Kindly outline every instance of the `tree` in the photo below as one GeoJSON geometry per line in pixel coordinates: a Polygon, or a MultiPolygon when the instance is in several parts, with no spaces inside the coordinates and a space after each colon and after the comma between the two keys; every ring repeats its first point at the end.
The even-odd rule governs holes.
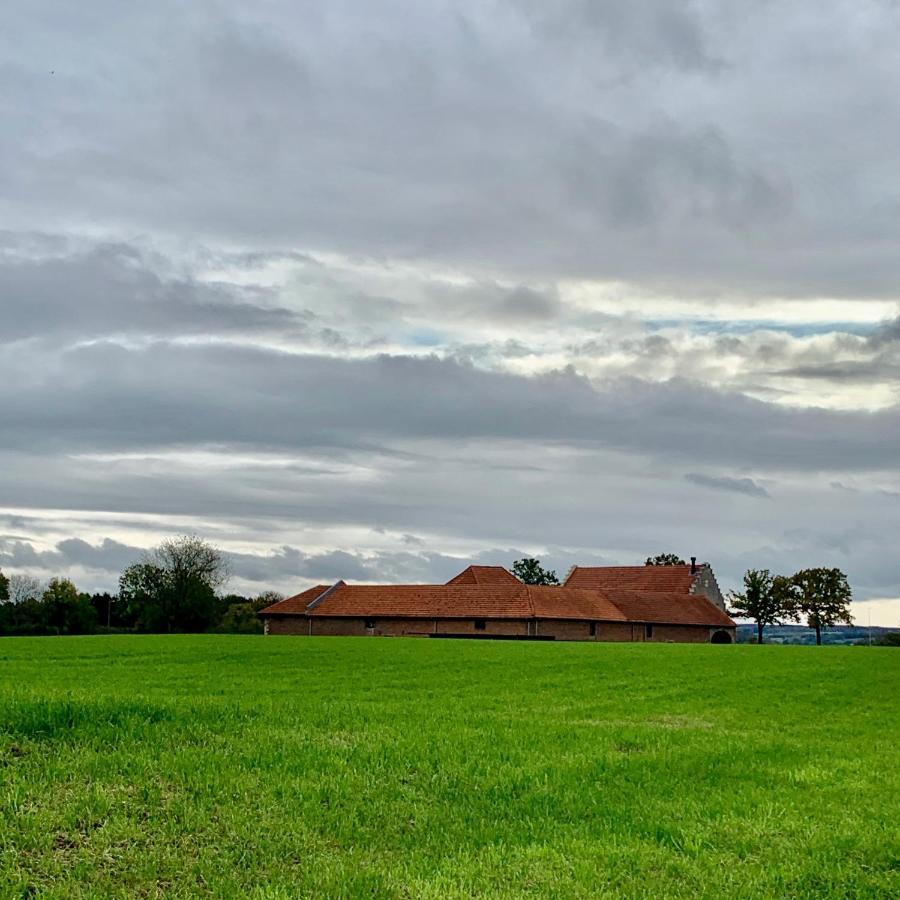
{"type": "Polygon", "coordinates": [[[8,578],[8,599],[0,604],[0,634],[47,634],[44,606],[41,599],[42,591],[40,583],[30,576],[15,574],[8,578]]]}
{"type": "Polygon", "coordinates": [[[815,629],[817,645],[821,645],[821,628],[833,626],[840,622],[852,624],[853,620],[849,608],[852,592],[845,574],[839,568],[811,568],[795,573],[790,579],[796,591],[798,610],[806,616],[808,626],[815,629]]]}
{"type": "Polygon", "coordinates": [[[59,634],[86,634],[96,630],[97,616],[88,595],[79,593],[74,584],[68,579],[54,578],[50,580],[41,598],[42,613],[45,626],[59,634]]]}
{"type": "Polygon", "coordinates": [[[0,602],[4,602],[8,601],[10,597],[9,586],[9,578],[0,569],[0,602]]]}
{"type": "Polygon", "coordinates": [[[513,573],[522,583],[534,585],[558,585],[559,581],[555,571],[544,569],[537,558],[524,558],[514,562],[512,568],[513,573]]]}
{"type": "Polygon", "coordinates": [[[662,566],[685,565],[685,561],[675,554],[671,553],[659,554],[654,557],[648,557],[644,563],[648,566],[662,566]]]}
{"type": "Polygon", "coordinates": [[[274,590],[268,590],[263,592],[251,601],[254,609],[257,612],[284,599],[284,595],[274,590]]]}
{"type": "Polygon", "coordinates": [[[797,617],[795,596],[790,579],[779,576],[772,577],[768,569],[752,570],[746,572],[743,579],[744,589],[743,593],[732,592],[729,596],[732,607],[731,614],[753,620],[757,626],[758,644],[763,644],[763,630],[765,625],[774,624],[784,624],[785,620],[796,621],[797,617]]]}
{"type": "Polygon", "coordinates": [[[15,574],[9,578],[9,598],[11,602],[18,605],[30,600],[35,600],[39,599],[42,593],[41,583],[36,578],[27,575],[15,574]]]}
{"type": "Polygon", "coordinates": [[[196,536],[183,536],[164,541],[141,561],[130,566],[123,572],[119,584],[119,595],[128,616],[132,618],[138,628],[144,631],[201,631],[213,626],[219,618],[219,607],[216,592],[228,579],[227,565],[220,551],[196,536]]]}
{"type": "Polygon", "coordinates": [[[234,603],[230,604],[215,629],[216,632],[250,634],[263,632],[263,625],[252,602],[234,603]]]}

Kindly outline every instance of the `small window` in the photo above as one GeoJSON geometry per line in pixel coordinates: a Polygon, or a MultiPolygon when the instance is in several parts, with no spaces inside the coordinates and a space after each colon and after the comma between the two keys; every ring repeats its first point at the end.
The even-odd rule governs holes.
{"type": "Polygon", "coordinates": [[[596,636],[597,630],[597,626],[596,622],[591,622],[589,626],[589,633],[591,637],[596,636]]]}
{"type": "Polygon", "coordinates": [[[653,635],[653,626],[649,624],[645,625],[645,635],[647,639],[652,639],[653,635]]]}
{"type": "Polygon", "coordinates": [[[486,620],[482,619],[478,619],[474,620],[474,630],[484,631],[486,627],[486,620]]]}
{"type": "Polygon", "coordinates": [[[364,619],[364,625],[366,629],[374,629],[376,624],[375,619],[364,619]]]}

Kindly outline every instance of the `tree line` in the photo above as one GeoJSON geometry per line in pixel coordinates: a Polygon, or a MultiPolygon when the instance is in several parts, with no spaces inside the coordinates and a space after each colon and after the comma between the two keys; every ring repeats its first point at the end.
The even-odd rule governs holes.
{"type": "Polygon", "coordinates": [[[80,592],[68,578],[53,578],[45,585],[26,575],[7,576],[0,571],[0,635],[88,634],[106,632],[200,632],[259,633],[263,628],[257,614],[259,610],[281,599],[282,595],[270,590],[255,597],[219,593],[229,578],[227,561],[219,550],[195,536],[183,536],[165,541],[124,570],[120,578],[118,594],[80,592]]]}
{"type": "MultiPolygon", "coordinates": [[[[0,635],[88,634],[107,631],[257,633],[263,631],[257,613],[283,596],[270,590],[255,597],[219,593],[229,579],[228,563],[222,552],[194,535],[166,540],[125,569],[120,578],[118,594],[80,592],[69,578],[53,578],[44,586],[28,575],[0,575],[0,635]]],[[[767,569],[749,569],[743,577],[743,591],[730,593],[730,614],[756,622],[758,643],[762,643],[766,625],[783,625],[806,618],[808,626],[815,629],[817,644],[821,644],[821,629],[841,623],[852,624],[849,606],[852,594],[846,575],[839,568],[810,568],[788,576],[774,575],[767,569]]],[[[526,558],[513,562],[512,571],[524,584],[560,584],[555,571],[544,569],[538,559],[526,558]]],[[[646,565],[684,565],[684,561],[674,553],[647,558],[646,565]]]]}
{"type": "Polygon", "coordinates": [[[765,625],[782,625],[806,619],[807,625],[815,630],[817,645],[822,643],[822,629],[842,623],[851,625],[853,621],[849,607],[852,593],[847,577],[839,568],[808,568],[789,576],[774,575],[767,569],[750,569],[743,575],[743,592],[732,592],[729,596],[732,615],[752,620],[757,625],[757,642],[762,645],[765,625]]]}

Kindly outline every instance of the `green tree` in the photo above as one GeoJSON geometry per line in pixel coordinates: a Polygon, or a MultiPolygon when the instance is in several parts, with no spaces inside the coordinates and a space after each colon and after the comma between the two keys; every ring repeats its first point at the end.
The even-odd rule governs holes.
{"type": "Polygon", "coordinates": [[[806,616],[808,626],[815,629],[817,646],[822,644],[821,631],[823,627],[830,627],[840,623],[852,624],[853,620],[849,608],[852,592],[845,574],[838,568],[809,568],[796,573],[790,579],[796,591],[797,609],[806,616]]]}
{"type": "Polygon", "coordinates": [[[9,584],[9,579],[0,569],[0,602],[5,602],[10,599],[9,584]]]}
{"type": "Polygon", "coordinates": [[[648,557],[644,563],[648,566],[662,566],[685,565],[685,561],[676,554],[669,553],[659,554],[654,557],[648,557]]]}
{"type": "Polygon", "coordinates": [[[263,625],[252,602],[234,603],[229,605],[216,628],[217,632],[250,634],[263,632],[263,625]]]}
{"type": "Polygon", "coordinates": [[[251,601],[254,609],[257,612],[284,599],[284,595],[274,590],[268,590],[263,592],[251,601]]]}
{"type": "Polygon", "coordinates": [[[119,584],[119,596],[129,618],[143,631],[203,631],[215,625],[219,617],[219,605],[216,592],[228,579],[227,565],[220,551],[196,536],[183,536],[164,541],[141,561],[130,566],[123,572],[119,584]]]}
{"type": "Polygon", "coordinates": [[[797,615],[795,596],[790,580],[780,576],[772,576],[768,569],[758,570],[749,569],[743,577],[744,592],[733,592],[729,595],[732,615],[753,620],[757,627],[758,644],[763,644],[763,632],[765,625],[782,624],[786,621],[796,621],[797,615]]]}
{"type": "Polygon", "coordinates": [[[50,630],[60,634],[84,634],[96,631],[97,616],[88,595],[79,593],[70,579],[52,578],[41,596],[40,606],[44,623],[50,630]]]}
{"type": "Polygon", "coordinates": [[[558,585],[559,581],[555,571],[544,569],[537,558],[524,558],[514,562],[512,568],[513,573],[522,583],[534,585],[558,585]]]}

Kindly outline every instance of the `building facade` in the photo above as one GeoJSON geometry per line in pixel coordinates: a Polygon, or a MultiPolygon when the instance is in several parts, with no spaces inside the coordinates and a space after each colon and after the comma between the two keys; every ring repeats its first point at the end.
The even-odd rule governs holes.
{"type": "Polygon", "coordinates": [[[727,614],[710,566],[641,567],[574,567],[562,586],[524,585],[503,567],[470,566],[444,585],[348,585],[344,581],[313,587],[260,611],[266,634],[317,636],[396,636],[442,638],[653,642],[734,643],[736,626],[727,614]]]}

